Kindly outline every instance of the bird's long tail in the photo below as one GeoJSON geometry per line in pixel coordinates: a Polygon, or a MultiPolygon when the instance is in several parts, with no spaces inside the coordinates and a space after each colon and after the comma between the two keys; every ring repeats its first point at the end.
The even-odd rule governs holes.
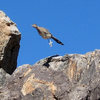
{"type": "Polygon", "coordinates": [[[53,36],[50,37],[58,43],[62,45],[64,45],[62,42],[53,36]]]}

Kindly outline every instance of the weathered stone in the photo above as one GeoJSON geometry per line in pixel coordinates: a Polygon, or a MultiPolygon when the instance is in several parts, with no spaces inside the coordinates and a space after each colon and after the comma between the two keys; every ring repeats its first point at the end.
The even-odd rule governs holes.
{"type": "Polygon", "coordinates": [[[7,79],[8,78],[11,76],[5,72],[1,67],[0,70],[0,89],[2,86],[3,85],[7,82],[5,82],[7,79]]]}
{"type": "Polygon", "coordinates": [[[4,12],[0,11],[0,68],[4,69],[5,71],[6,72],[10,74],[14,73],[13,72],[16,68],[17,63],[17,59],[19,48],[20,47],[19,44],[21,36],[21,35],[18,29],[17,28],[15,23],[11,21],[9,17],[7,16],[6,15],[4,12]]]}
{"type": "Polygon", "coordinates": [[[62,56],[58,56],[58,55],[46,58],[41,60],[34,65],[33,66],[29,65],[25,65],[18,67],[14,73],[8,78],[6,84],[2,86],[2,87],[0,90],[0,100],[100,100],[100,50],[96,50],[88,53],[84,55],[76,54],[74,54],[62,56]]]}

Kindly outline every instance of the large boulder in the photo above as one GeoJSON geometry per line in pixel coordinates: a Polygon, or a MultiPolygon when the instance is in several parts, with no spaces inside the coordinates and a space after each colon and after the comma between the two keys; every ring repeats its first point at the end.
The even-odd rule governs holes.
{"type": "Polygon", "coordinates": [[[83,55],[79,54],[73,54],[62,56],[55,55],[41,60],[35,64],[33,65],[25,65],[19,66],[13,74],[7,80],[5,86],[4,84],[0,90],[0,100],[100,100],[100,50],[95,50],[95,51],[87,53],[83,55]]]}
{"type": "Polygon", "coordinates": [[[12,74],[16,68],[17,64],[17,58],[19,50],[20,45],[19,44],[21,36],[20,32],[19,31],[16,26],[16,25],[13,21],[12,22],[8,16],[6,16],[6,14],[2,11],[0,11],[0,87],[2,87],[2,86],[5,82],[8,77],[10,77],[10,74],[12,74]]]}
{"type": "Polygon", "coordinates": [[[19,44],[21,36],[20,32],[19,31],[16,26],[16,25],[13,21],[12,22],[8,16],[6,16],[6,14],[2,11],[0,11],[0,70],[4,69],[3,70],[7,73],[10,74],[14,73],[13,72],[16,68],[17,62],[17,58],[20,45],[19,44]]]}

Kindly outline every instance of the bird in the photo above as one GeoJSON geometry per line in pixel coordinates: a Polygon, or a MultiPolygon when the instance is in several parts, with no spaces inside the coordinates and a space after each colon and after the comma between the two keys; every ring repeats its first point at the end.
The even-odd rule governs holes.
{"type": "Polygon", "coordinates": [[[64,45],[62,42],[55,37],[46,29],[42,27],[37,26],[37,24],[33,24],[32,27],[34,27],[38,32],[40,36],[42,36],[43,39],[52,39],[58,43],[59,44],[64,45]]]}

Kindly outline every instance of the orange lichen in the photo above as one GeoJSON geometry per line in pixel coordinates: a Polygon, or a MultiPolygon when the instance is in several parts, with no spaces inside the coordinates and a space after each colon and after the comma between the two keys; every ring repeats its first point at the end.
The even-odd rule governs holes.
{"type": "Polygon", "coordinates": [[[49,87],[47,88],[52,92],[50,93],[55,94],[55,92],[57,89],[57,88],[54,84],[53,82],[49,82],[42,80],[38,80],[40,79],[35,78],[35,75],[33,73],[27,80],[23,86],[21,91],[23,95],[27,95],[28,94],[33,92],[31,91],[33,91],[37,88],[41,87],[42,84],[43,86],[43,84],[49,87]],[[35,84],[37,85],[34,85],[35,84]]]}

